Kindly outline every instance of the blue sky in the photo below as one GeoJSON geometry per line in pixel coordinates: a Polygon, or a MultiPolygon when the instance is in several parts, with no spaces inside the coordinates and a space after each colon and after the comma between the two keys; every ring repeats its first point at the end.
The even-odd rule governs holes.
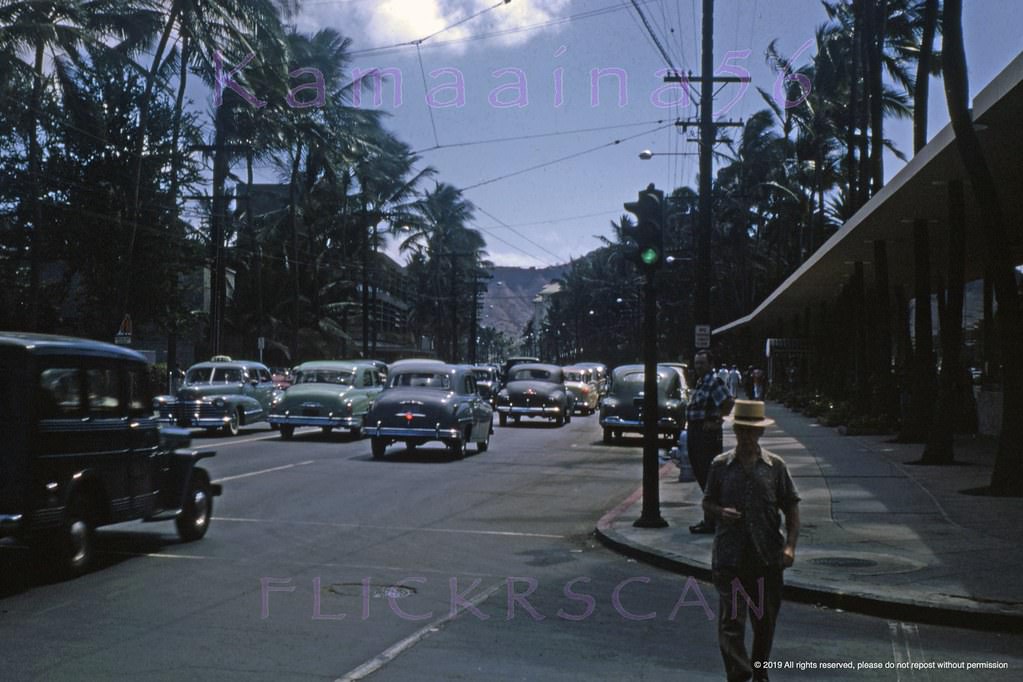
{"type": "MultiPolygon", "coordinates": [[[[667,67],[629,0],[512,0],[493,9],[498,0],[307,0],[296,24],[304,31],[330,26],[353,38],[354,67],[388,69],[401,76],[382,89],[383,102],[376,108],[370,91],[364,92],[362,106],[388,112],[387,126],[421,155],[422,163],[438,169],[437,179],[465,189],[465,196],[479,207],[474,225],[487,239],[490,258],[498,265],[541,266],[565,262],[601,245],[596,235],[611,236],[610,221],[623,214],[622,204],[651,182],[666,190],[696,183],[696,156],[661,156],[642,162],[638,152],[695,152],[697,147],[669,122],[698,116],[696,105],[679,103],[680,92],[665,91],[658,71],[667,67]],[[598,90],[593,87],[593,70],[602,70],[598,90]],[[393,86],[400,83],[400,96],[396,99],[393,86]],[[427,38],[417,47],[408,43],[427,38]],[[660,94],[660,107],[651,99],[660,94]]],[[[765,47],[774,39],[783,53],[793,55],[827,18],[818,0],[717,0],[715,14],[715,63],[720,65],[731,51],[732,63],[750,71],[752,84],[740,98],[739,85],[726,85],[714,98],[719,109],[737,98],[723,118],[740,119],[766,107],[756,87],[772,93],[778,77],[764,62],[765,47]]],[[[966,4],[963,18],[972,97],[1023,50],[1023,21],[1018,0],[985,0],[966,4]]],[[[648,0],[638,3],[676,68],[699,71],[700,0],[648,0]]],[[[929,133],[931,137],[948,121],[941,82],[932,82],[929,133]]],[[[911,124],[894,122],[885,134],[911,156],[911,124]]],[[[892,156],[885,163],[890,178],[903,164],[892,156]]],[[[795,63],[803,64],[813,55],[812,45],[795,63]]]]}

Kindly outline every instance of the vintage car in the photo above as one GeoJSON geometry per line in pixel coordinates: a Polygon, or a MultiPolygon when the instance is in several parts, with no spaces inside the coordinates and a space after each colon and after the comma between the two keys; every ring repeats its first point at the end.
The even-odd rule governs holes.
{"type": "Polygon", "coordinates": [[[250,361],[237,361],[225,356],[216,356],[212,361],[195,364],[186,372],[184,382],[175,395],[156,397],[155,405],[161,421],[184,427],[198,427],[213,431],[220,429],[227,435],[237,435],[240,426],[266,420],[272,401],[278,390],[274,386],[269,368],[261,363],[250,361]]]}
{"type": "Polygon", "coordinates": [[[506,386],[499,391],[496,402],[500,426],[506,426],[509,415],[517,425],[522,417],[538,417],[553,420],[557,426],[570,422],[575,403],[571,392],[565,387],[563,369],[555,365],[534,363],[517,365],[511,368],[506,386]]]}
{"type": "Polygon", "coordinates": [[[0,437],[5,446],[0,451],[0,538],[12,537],[42,551],[47,568],[69,577],[87,571],[96,554],[95,529],[100,526],[138,519],[145,521],[173,520],[183,541],[199,540],[206,534],[212,515],[212,498],[222,491],[196,462],[215,453],[188,449],[189,431],[172,427],[161,429],[153,415],[148,364],[142,354],[110,344],[67,337],[0,332],[0,437]]]}
{"type": "Polygon", "coordinates": [[[268,422],[280,431],[281,439],[291,439],[297,426],[319,426],[325,434],[336,428],[348,429],[353,436],[360,437],[364,423],[364,419],[374,399],[383,387],[380,370],[374,363],[355,361],[312,361],[301,364],[293,370],[294,383],[286,390],[278,394],[272,402],[268,422]]]}
{"type": "Polygon", "coordinates": [[[366,417],[366,432],[371,438],[373,458],[383,458],[388,445],[401,441],[411,450],[428,441],[440,441],[445,443],[450,451],[460,458],[466,456],[468,443],[473,442],[479,454],[488,449],[492,431],[493,411],[489,403],[478,394],[472,367],[449,365],[435,361],[403,361],[399,366],[391,365],[387,387],[378,395],[366,417]]]}
{"type": "MultiPolygon", "coordinates": [[[[636,364],[617,367],[613,371],[608,395],[601,400],[599,421],[603,431],[603,442],[611,443],[625,432],[643,433],[644,366],[636,364]]],[[[675,443],[685,426],[685,405],[682,399],[682,386],[679,372],[670,367],[657,366],[658,432],[675,443]]]]}
{"type": "Polygon", "coordinates": [[[664,362],[658,364],[659,366],[670,367],[674,369],[680,376],[682,392],[682,400],[687,406],[692,392],[692,388],[690,384],[690,379],[691,375],[687,364],[678,362],[664,362]]]}
{"type": "Polygon", "coordinates": [[[596,412],[600,397],[598,388],[594,377],[595,373],[594,369],[587,367],[569,366],[563,368],[565,386],[573,395],[577,412],[585,416],[596,412]]]}
{"type": "Polygon", "coordinates": [[[609,386],[609,371],[607,366],[601,363],[595,362],[577,362],[574,366],[578,367],[591,368],[594,372],[594,381],[597,385],[601,399],[606,394],[609,386]]]}
{"type": "Polygon", "coordinates": [[[495,367],[488,365],[477,365],[472,368],[479,394],[490,403],[492,407],[495,406],[496,396],[501,386],[498,371],[495,367]]]}
{"type": "Polygon", "coordinates": [[[521,364],[534,364],[542,362],[539,358],[526,356],[508,357],[501,369],[501,379],[503,383],[507,384],[510,369],[515,366],[521,364]]]}

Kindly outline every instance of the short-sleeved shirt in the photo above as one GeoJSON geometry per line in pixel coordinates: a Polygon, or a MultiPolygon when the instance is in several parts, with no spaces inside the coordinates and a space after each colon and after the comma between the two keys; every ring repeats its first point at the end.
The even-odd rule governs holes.
{"type": "Polygon", "coordinates": [[[713,552],[713,570],[736,569],[743,563],[743,552],[753,551],[755,555],[745,557],[747,563],[781,568],[785,540],[781,531],[781,512],[786,512],[799,502],[800,498],[784,461],[778,456],[761,449],[761,456],[755,461],[751,474],[747,474],[733,450],[720,455],[712,461],[703,499],[723,507],[732,507],[741,512],[742,518],[735,522],[717,521],[713,552]]]}

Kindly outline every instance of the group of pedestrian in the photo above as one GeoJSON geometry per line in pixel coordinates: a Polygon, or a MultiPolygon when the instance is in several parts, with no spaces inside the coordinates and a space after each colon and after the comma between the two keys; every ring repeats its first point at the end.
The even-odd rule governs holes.
{"type": "Polygon", "coordinates": [[[703,519],[689,528],[692,533],[714,533],[712,578],[719,595],[718,622],[719,645],[728,681],[769,680],[763,662],[769,661],[783,586],[783,570],[793,564],[799,531],[798,493],[783,459],[759,447],[760,436],[775,422],[765,416],[761,373],[759,390],[754,367],[747,371],[746,400],[736,398],[741,379],[736,365],[726,372],[716,371],[710,351],[699,351],[694,360],[697,382],[687,409],[687,451],[697,481],[703,493],[703,519]],[[723,454],[723,422],[730,413],[737,447],[723,454]],[[752,657],[745,646],[746,619],[752,608],[752,657]],[[785,533],[781,532],[783,514],[785,533]]]}

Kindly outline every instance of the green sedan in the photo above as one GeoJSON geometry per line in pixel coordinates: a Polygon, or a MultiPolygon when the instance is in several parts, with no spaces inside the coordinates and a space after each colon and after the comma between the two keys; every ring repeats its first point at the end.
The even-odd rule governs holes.
{"type": "Polygon", "coordinates": [[[282,439],[291,439],[297,426],[319,426],[326,434],[337,428],[345,428],[355,437],[361,436],[365,416],[377,395],[383,387],[379,371],[374,364],[360,361],[311,361],[294,368],[294,383],[278,395],[272,404],[268,420],[271,425],[279,429],[282,439]]]}

